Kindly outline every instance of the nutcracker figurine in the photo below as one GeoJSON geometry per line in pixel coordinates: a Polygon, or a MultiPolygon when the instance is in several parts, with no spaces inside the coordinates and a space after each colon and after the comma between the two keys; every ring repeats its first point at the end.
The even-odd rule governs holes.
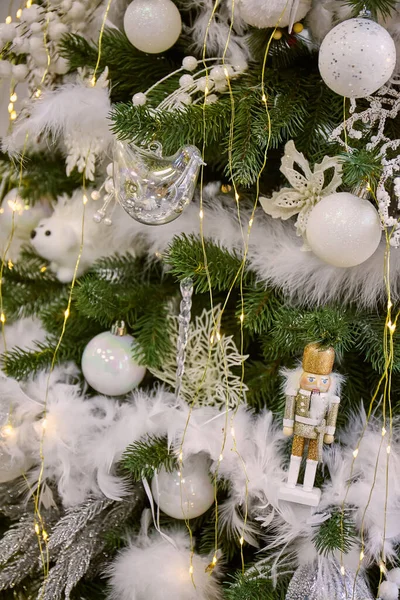
{"type": "Polygon", "coordinates": [[[332,347],[325,348],[313,343],[307,345],[304,351],[302,366],[302,371],[296,371],[300,376],[297,389],[287,389],[285,412],[283,423],[283,431],[285,436],[294,436],[287,482],[280,490],[279,497],[284,500],[314,506],[319,504],[321,492],[318,488],[313,487],[315,479],[317,467],[322,458],[323,443],[331,444],[334,440],[334,436],[340,398],[332,393],[331,374],[335,357],[335,353],[332,347]],[[297,483],[306,441],[308,441],[306,467],[303,486],[297,483]]]}

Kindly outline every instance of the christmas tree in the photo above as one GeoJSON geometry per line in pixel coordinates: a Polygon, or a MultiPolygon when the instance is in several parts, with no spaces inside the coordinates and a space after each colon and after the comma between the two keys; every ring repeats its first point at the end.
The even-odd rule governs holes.
{"type": "Polygon", "coordinates": [[[399,314],[400,176],[399,3],[394,0],[28,0],[11,0],[0,28],[0,74],[8,128],[2,139],[0,158],[0,457],[0,587],[2,599],[75,600],[262,600],[397,600],[400,586],[400,431],[399,427],[400,357],[397,324],[399,314]]]}

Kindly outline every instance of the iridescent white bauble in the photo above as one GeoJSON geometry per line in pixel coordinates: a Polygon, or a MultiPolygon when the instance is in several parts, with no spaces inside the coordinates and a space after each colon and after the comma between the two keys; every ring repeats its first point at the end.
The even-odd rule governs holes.
{"type": "Polygon", "coordinates": [[[371,203],[350,193],[340,192],[324,197],[312,210],[307,225],[306,233],[307,241],[312,251],[320,258],[329,264],[339,267],[350,267],[358,265],[367,260],[376,250],[381,239],[381,222],[377,211],[371,203]]]}
{"type": "Polygon", "coordinates": [[[191,457],[184,462],[182,471],[175,471],[168,473],[163,467],[160,471],[152,480],[151,488],[154,500],[162,511],[169,516],[176,519],[190,519],[198,517],[208,510],[212,505],[214,501],[214,488],[211,482],[209,471],[209,460],[203,455],[190,456],[191,457]]]}
{"type": "MultiPolygon", "coordinates": [[[[281,27],[286,27],[289,25],[292,7],[297,0],[241,0],[239,7],[240,15],[244,22],[250,25],[260,28],[265,28],[278,26],[281,27]]],[[[312,0],[299,0],[294,17],[294,22],[302,20],[311,8],[312,0]]]]}
{"type": "Polygon", "coordinates": [[[148,53],[160,53],[165,51],[175,44],[180,35],[182,27],[181,17],[178,9],[174,3],[170,0],[133,0],[126,10],[124,17],[124,27],[126,35],[133,46],[142,51],[148,53]]]}
{"type": "Polygon", "coordinates": [[[93,389],[105,395],[116,396],[126,394],[139,385],[145,374],[145,368],[137,364],[132,355],[133,349],[136,343],[133,337],[129,335],[120,335],[109,332],[103,332],[92,339],[86,346],[82,356],[82,371],[86,380],[93,389]]]}
{"type": "Polygon", "coordinates": [[[340,23],[327,34],[321,45],[319,55],[319,69],[322,77],[328,87],[342,96],[353,98],[365,97],[372,94],[388,81],[394,70],[396,62],[396,45],[387,30],[377,23],[369,19],[363,18],[353,18],[340,23]]]}

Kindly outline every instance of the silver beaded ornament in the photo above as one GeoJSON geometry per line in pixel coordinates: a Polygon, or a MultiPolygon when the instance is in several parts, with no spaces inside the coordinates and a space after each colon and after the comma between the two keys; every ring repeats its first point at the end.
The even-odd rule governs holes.
{"type": "Polygon", "coordinates": [[[356,575],[354,571],[346,569],[343,576],[337,563],[333,563],[326,571],[326,576],[322,577],[319,575],[318,565],[313,564],[300,566],[296,571],[289,585],[285,600],[373,600],[374,597],[368,587],[365,580],[361,574],[356,575]]]}

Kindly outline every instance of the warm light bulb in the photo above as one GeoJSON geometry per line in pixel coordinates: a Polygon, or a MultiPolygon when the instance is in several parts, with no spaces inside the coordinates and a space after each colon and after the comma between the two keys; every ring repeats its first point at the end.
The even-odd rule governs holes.
{"type": "Polygon", "coordinates": [[[70,313],[69,309],[66,309],[64,313],[65,320],[66,319],[68,319],[70,314],[70,313]]]}
{"type": "Polygon", "coordinates": [[[27,0],[26,4],[26,8],[30,8],[32,5],[32,0],[27,0]]]}
{"type": "Polygon", "coordinates": [[[0,317],[0,321],[3,325],[6,321],[6,318],[4,313],[1,313],[0,317]]]}
{"type": "Polygon", "coordinates": [[[340,570],[342,575],[344,576],[345,574],[345,567],[343,566],[342,565],[340,570]]]}
{"type": "Polygon", "coordinates": [[[353,457],[355,458],[357,457],[359,452],[358,448],[356,448],[353,452],[353,457]]]}
{"type": "Polygon", "coordinates": [[[17,116],[17,114],[15,110],[13,110],[10,115],[10,119],[13,121],[16,120],[17,116]]]}
{"type": "Polygon", "coordinates": [[[6,24],[10,24],[12,22],[12,18],[11,16],[7,16],[5,22],[6,24]]]}
{"type": "Polygon", "coordinates": [[[8,112],[11,113],[12,113],[14,109],[14,105],[13,102],[10,102],[8,105],[8,112]]]}
{"type": "Polygon", "coordinates": [[[383,425],[382,430],[382,437],[384,437],[386,433],[386,429],[383,425]]]}
{"type": "Polygon", "coordinates": [[[22,14],[22,10],[23,9],[19,8],[16,13],[16,18],[19,19],[20,19],[22,14]]]}
{"type": "Polygon", "coordinates": [[[243,324],[244,318],[244,313],[241,313],[240,318],[240,320],[243,324]]]}
{"type": "Polygon", "coordinates": [[[36,93],[34,94],[36,98],[39,98],[41,95],[41,91],[42,90],[38,89],[34,92],[36,93]]]}
{"type": "Polygon", "coordinates": [[[40,532],[40,528],[38,523],[35,523],[34,530],[35,528],[35,532],[38,536],[40,532]]]}
{"type": "Polygon", "coordinates": [[[13,427],[10,425],[6,425],[1,429],[1,433],[3,437],[8,437],[12,435],[13,433],[13,427]]]}
{"type": "Polygon", "coordinates": [[[18,97],[17,98],[17,94],[15,92],[11,94],[10,98],[10,102],[16,102],[18,97]]]}
{"type": "Polygon", "coordinates": [[[200,210],[199,215],[200,219],[202,220],[204,216],[204,214],[203,210],[200,210]]]}

